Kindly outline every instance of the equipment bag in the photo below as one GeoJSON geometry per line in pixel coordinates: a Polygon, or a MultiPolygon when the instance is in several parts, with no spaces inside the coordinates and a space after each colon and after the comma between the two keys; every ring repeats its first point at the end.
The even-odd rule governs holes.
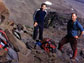
{"type": "Polygon", "coordinates": [[[55,53],[56,51],[56,47],[57,47],[55,43],[52,39],[46,38],[42,41],[41,40],[42,46],[42,47],[45,51],[55,53]]]}
{"type": "Polygon", "coordinates": [[[55,43],[52,39],[46,38],[45,37],[42,41],[38,41],[37,40],[36,45],[38,45],[47,52],[50,52],[55,53],[56,51],[56,47],[57,47],[55,43]]]}
{"type": "Polygon", "coordinates": [[[0,29],[0,56],[5,56],[7,54],[9,45],[8,44],[8,39],[5,32],[4,31],[0,29]]]}

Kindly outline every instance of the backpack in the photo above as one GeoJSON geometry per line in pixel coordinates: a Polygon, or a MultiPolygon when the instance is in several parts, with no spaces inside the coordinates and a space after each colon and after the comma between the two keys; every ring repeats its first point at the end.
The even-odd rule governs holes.
{"type": "Polygon", "coordinates": [[[0,52],[3,50],[7,52],[8,52],[8,48],[11,47],[13,48],[13,45],[10,43],[9,42],[8,38],[6,34],[3,30],[0,29],[0,52]]]}
{"type": "MultiPolygon", "coordinates": [[[[4,57],[5,56],[6,60],[3,60],[7,62],[7,61],[11,61],[10,63],[18,63],[18,55],[17,52],[14,49],[12,49],[12,47],[10,46],[10,43],[9,43],[6,33],[3,30],[0,30],[0,57],[4,57]],[[6,60],[8,60],[6,61],[6,60]]],[[[3,62],[3,61],[2,62],[3,62]]]]}
{"type": "Polygon", "coordinates": [[[0,30],[0,38],[3,40],[8,42],[8,39],[6,33],[4,31],[0,30]]]}
{"type": "Polygon", "coordinates": [[[47,38],[45,38],[42,42],[41,40],[42,46],[41,47],[47,52],[57,53],[56,52],[56,47],[57,47],[55,43],[56,42],[51,39],[47,38]]]}
{"type": "Polygon", "coordinates": [[[6,47],[8,47],[7,42],[3,41],[5,40],[0,39],[0,56],[3,57],[1,56],[6,56],[7,52],[8,52],[8,48],[6,47]]]}
{"type": "Polygon", "coordinates": [[[9,47],[7,43],[8,39],[4,31],[0,30],[0,56],[3,56],[7,54],[8,48],[9,47]]]}
{"type": "Polygon", "coordinates": [[[37,44],[39,46],[47,52],[50,53],[48,52],[56,53],[56,47],[57,47],[55,43],[55,41],[52,41],[54,40],[47,38],[45,38],[41,41],[37,40],[36,43],[36,45],[34,47],[35,49],[37,44]]]}

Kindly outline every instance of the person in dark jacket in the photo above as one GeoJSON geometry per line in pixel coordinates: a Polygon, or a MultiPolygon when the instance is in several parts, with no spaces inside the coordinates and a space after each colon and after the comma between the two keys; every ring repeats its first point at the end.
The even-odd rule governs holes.
{"type": "Polygon", "coordinates": [[[68,21],[70,22],[67,23],[67,35],[63,38],[62,39],[59,43],[58,48],[61,52],[63,52],[62,48],[64,44],[68,43],[69,42],[73,51],[73,57],[72,55],[71,59],[75,59],[77,55],[77,40],[80,36],[84,34],[84,30],[82,26],[77,19],[77,14],[76,13],[72,13],[72,19],[68,21]],[[79,33],[80,30],[80,35],[79,33]]]}
{"type": "Polygon", "coordinates": [[[36,40],[37,38],[38,32],[38,28],[39,30],[39,40],[43,40],[43,34],[44,24],[44,20],[46,13],[45,8],[46,10],[46,4],[43,3],[41,6],[42,7],[38,10],[37,11],[34,18],[34,26],[33,39],[36,40]]]}

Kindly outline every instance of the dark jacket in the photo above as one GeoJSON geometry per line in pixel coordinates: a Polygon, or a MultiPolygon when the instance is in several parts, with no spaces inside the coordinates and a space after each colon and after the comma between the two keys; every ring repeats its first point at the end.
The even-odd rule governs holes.
{"type": "Polygon", "coordinates": [[[39,24],[44,24],[44,20],[46,13],[46,11],[42,11],[42,9],[41,9],[37,11],[35,15],[34,21],[38,23],[39,24]]]}

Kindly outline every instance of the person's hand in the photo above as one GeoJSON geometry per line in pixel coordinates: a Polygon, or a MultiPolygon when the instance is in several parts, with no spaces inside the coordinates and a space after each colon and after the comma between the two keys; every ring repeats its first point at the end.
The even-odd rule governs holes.
{"type": "Polygon", "coordinates": [[[35,28],[38,24],[36,21],[34,24],[34,26],[35,28]]]}
{"type": "Polygon", "coordinates": [[[78,39],[79,37],[78,36],[74,36],[74,38],[78,39]]]}

